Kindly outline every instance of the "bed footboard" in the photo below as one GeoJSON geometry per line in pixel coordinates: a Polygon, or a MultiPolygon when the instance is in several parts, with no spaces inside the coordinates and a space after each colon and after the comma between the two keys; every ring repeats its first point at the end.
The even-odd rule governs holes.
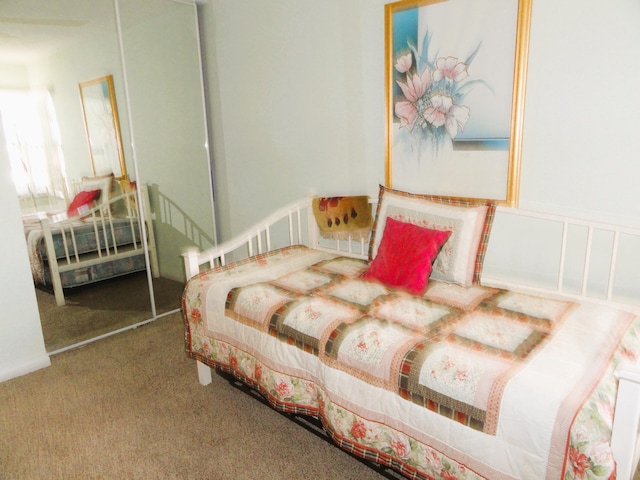
{"type": "Polygon", "coordinates": [[[640,423],[640,372],[627,370],[623,370],[616,373],[619,380],[615,414],[612,433],[611,446],[617,465],[617,478],[621,480],[632,480],[640,458],[640,443],[638,438],[640,423]]]}
{"type": "MultiPolygon", "coordinates": [[[[124,260],[130,257],[138,257],[145,254],[143,235],[144,226],[138,214],[138,209],[131,206],[136,205],[136,192],[130,192],[111,199],[107,208],[103,205],[99,205],[84,213],[74,217],[57,220],[56,217],[42,219],[41,224],[50,276],[56,302],[59,307],[65,305],[64,289],[62,273],[77,271],[107,262],[124,260]],[[90,226],[91,233],[84,233],[85,237],[89,235],[96,246],[95,251],[81,251],[78,247],[76,231],[81,220],[84,227],[90,226]],[[124,219],[112,216],[110,205],[122,202],[127,207],[127,217],[117,228],[115,223],[124,219]],[[116,232],[126,229],[131,238],[124,244],[119,243],[116,232]],[[62,244],[56,247],[53,230],[59,233],[59,237],[62,244]],[[64,250],[61,255],[59,249],[64,250]]],[[[153,241],[147,242],[152,266],[158,263],[153,261],[156,254],[153,241]]],[[[146,192],[144,188],[140,195],[143,204],[146,204],[146,192]]]]}

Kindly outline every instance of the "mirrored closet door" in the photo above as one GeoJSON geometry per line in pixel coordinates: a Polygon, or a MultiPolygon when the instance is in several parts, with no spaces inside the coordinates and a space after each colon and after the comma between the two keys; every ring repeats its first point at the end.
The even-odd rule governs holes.
{"type": "Polygon", "coordinates": [[[211,172],[209,158],[196,3],[170,0],[141,0],[131,1],[115,0],[118,12],[132,150],[136,168],[136,182],[145,187],[139,193],[147,192],[149,201],[148,223],[150,244],[156,248],[150,259],[155,306],[159,315],[171,307],[179,308],[180,304],[174,302],[176,282],[182,287],[185,280],[181,253],[192,247],[207,248],[214,244],[215,230],[211,172]]]}
{"type": "Polygon", "coordinates": [[[110,77],[117,107],[123,159],[121,171],[113,172],[118,190],[135,189],[146,201],[139,201],[149,246],[146,271],[68,291],[66,307],[57,307],[52,297],[39,290],[38,295],[47,351],[57,352],[118,331],[178,309],[185,279],[181,253],[190,247],[207,248],[215,242],[215,226],[212,183],[204,101],[196,3],[190,0],[97,0],[87,3],[83,0],[9,0],[0,5],[3,15],[24,20],[25,28],[47,28],[47,19],[56,18],[54,28],[73,30],[73,38],[28,67],[29,88],[45,90],[50,94],[57,116],[66,168],[67,183],[71,185],[104,174],[95,170],[89,150],[79,88],[102,78],[110,77]],[[35,11],[43,18],[33,21],[35,11]]]}

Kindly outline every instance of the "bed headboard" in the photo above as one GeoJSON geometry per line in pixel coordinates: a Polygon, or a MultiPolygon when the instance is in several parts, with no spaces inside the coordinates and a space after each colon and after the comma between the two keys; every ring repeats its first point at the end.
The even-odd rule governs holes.
{"type": "MultiPolygon", "coordinates": [[[[496,211],[481,279],[483,285],[554,295],[615,305],[622,308],[640,311],[640,229],[607,224],[593,221],[500,206],[496,211]]],[[[192,251],[184,254],[187,278],[192,278],[200,269],[223,264],[287,245],[300,244],[321,250],[363,259],[368,258],[369,239],[357,241],[325,239],[321,237],[312,212],[312,196],[279,209],[251,228],[229,240],[203,252],[192,251]]],[[[374,213],[377,201],[370,200],[374,213]]]]}
{"type": "Polygon", "coordinates": [[[640,229],[559,215],[498,206],[482,276],[482,284],[515,290],[522,289],[549,294],[556,294],[571,298],[615,305],[619,307],[640,307],[640,229]]]}

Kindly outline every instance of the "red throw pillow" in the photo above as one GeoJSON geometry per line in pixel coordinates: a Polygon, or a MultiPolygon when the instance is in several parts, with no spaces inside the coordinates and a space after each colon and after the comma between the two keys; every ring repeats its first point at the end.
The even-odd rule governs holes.
{"type": "Polygon", "coordinates": [[[444,231],[434,230],[403,222],[387,217],[381,242],[376,255],[366,272],[361,277],[367,279],[376,279],[386,285],[403,289],[415,295],[421,295],[425,292],[432,269],[432,264],[443,245],[451,235],[451,231],[444,231]]]}
{"type": "Polygon", "coordinates": [[[67,212],[68,217],[77,216],[85,206],[87,211],[91,206],[99,197],[101,193],[100,189],[96,190],[84,191],[79,192],[74,198],[71,202],[68,207],[67,212]]]}

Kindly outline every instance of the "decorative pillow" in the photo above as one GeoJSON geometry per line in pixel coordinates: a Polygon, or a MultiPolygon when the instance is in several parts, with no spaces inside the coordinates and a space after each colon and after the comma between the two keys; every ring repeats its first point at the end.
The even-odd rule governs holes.
{"type": "Polygon", "coordinates": [[[67,209],[67,213],[68,217],[72,217],[85,212],[89,210],[92,206],[95,201],[100,198],[102,191],[98,189],[94,190],[82,191],[78,192],[69,205],[67,209]]]}
{"type": "Polygon", "coordinates": [[[480,275],[496,206],[492,201],[473,201],[447,197],[413,194],[388,188],[380,185],[379,198],[374,225],[369,247],[369,260],[375,259],[382,238],[387,219],[391,218],[435,230],[440,230],[453,232],[441,250],[434,263],[431,279],[468,286],[480,284],[480,275]]]}
{"type": "Polygon", "coordinates": [[[374,259],[361,278],[376,279],[388,286],[401,288],[415,295],[421,295],[425,292],[432,269],[432,264],[442,246],[451,235],[451,231],[441,231],[425,228],[409,223],[401,222],[387,217],[382,238],[374,259]]]}
{"type": "Polygon", "coordinates": [[[82,177],[80,184],[78,186],[78,191],[87,191],[97,189],[101,190],[100,202],[102,207],[101,209],[104,214],[108,213],[109,206],[109,202],[113,195],[115,187],[114,173],[95,177],[82,177]]]}

